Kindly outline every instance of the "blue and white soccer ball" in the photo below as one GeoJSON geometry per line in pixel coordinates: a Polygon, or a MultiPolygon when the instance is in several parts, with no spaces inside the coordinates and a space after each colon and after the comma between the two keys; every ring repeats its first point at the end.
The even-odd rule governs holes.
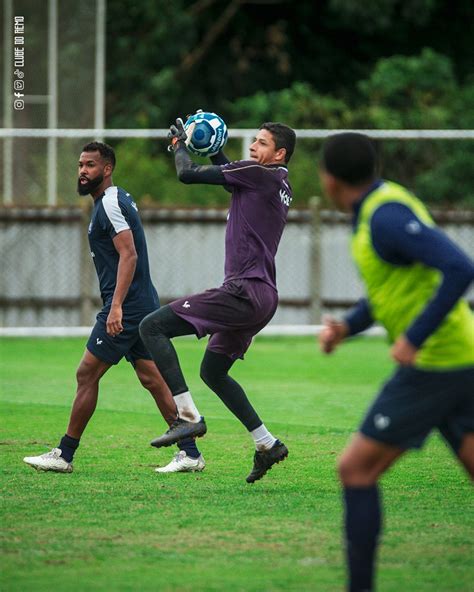
{"type": "Polygon", "coordinates": [[[228,136],[228,132],[227,127],[223,119],[216,113],[199,111],[188,118],[183,127],[187,132],[194,123],[192,135],[187,146],[190,151],[197,155],[205,157],[215,155],[225,146],[228,136]]]}

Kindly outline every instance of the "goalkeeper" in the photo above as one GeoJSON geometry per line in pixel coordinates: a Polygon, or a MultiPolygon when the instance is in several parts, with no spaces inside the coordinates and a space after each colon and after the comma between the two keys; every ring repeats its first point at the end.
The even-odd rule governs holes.
{"type": "Polygon", "coordinates": [[[221,399],[246,428],[255,442],[256,449],[253,467],[246,481],[252,483],[262,477],[272,466],[285,458],[289,451],[266,427],[251,404],[243,389],[228,373],[237,359],[243,358],[253,338],[272,318],[277,308],[278,296],[276,284],[275,257],[285,224],[292,195],[287,166],[294,150],[296,137],[292,129],[282,123],[263,123],[250,147],[249,160],[230,162],[221,151],[212,157],[212,165],[200,166],[193,163],[187,149],[188,138],[181,119],[177,119],[169,134],[179,180],[184,183],[200,183],[225,186],[232,194],[225,238],[225,276],[223,286],[177,300],[144,318],[140,325],[140,334],[170,390],[177,405],[179,417],[166,433],[152,442],[155,447],[168,446],[185,438],[203,436],[207,430],[205,422],[196,408],[183,375],[171,338],[183,335],[195,334],[198,338],[211,335],[201,366],[201,378],[221,399]]]}

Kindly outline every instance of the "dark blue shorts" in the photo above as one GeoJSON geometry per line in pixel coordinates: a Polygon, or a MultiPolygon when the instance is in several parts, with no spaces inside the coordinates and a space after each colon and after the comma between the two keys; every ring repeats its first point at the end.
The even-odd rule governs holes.
{"type": "Polygon", "coordinates": [[[211,335],[207,348],[213,352],[225,354],[232,359],[242,358],[250,345],[254,336],[266,326],[275,313],[278,303],[278,294],[274,288],[262,281],[255,279],[240,279],[227,282],[220,287],[174,301],[169,304],[175,314],[192,324],[199,339],[207,334],[211,335]]]}
{"type": "Polygon", "coordinates": [[[129,312],[124,309],[122,318],[123,331],[114,337],[107,334],[106,329],[106,322],[110,309],[108,307],[101,310],[96,317],[96,323],[93,328],[86,346],[89,352],[104,362],[115,365],[124,357],[133,365],[135,365],[136,360],[143,359],[148,360],[152,359],[139,334],[139,325],[142,319],[154,310],[150,310],[129,312]]]}
{"type": "Polygon", "coordinates": [[[408,367],[400,367],[383,387],[367,414],[360,428],[361,432],[369,438],[404,449],[411,448],[421,448],[426,438],[433,429],[437,428],[455,452],[459,450],[462,439],[467,433],[474,432],[474,367],[449,371],[426,371],[408,367]]]}

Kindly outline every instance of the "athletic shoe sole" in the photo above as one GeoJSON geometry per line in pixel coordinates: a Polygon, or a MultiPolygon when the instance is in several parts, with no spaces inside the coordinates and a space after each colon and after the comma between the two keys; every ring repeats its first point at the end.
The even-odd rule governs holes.
{"type": "Polygon", "coordinates": [[[158,448],[163,447],[168,447],[175,444],[180,441],[187,438],[196,438],[204,436],[207,431],[207,427],[204,421],[201,421],[196,423],[186,422],[179,425],[175,428],[171,428],[168,432],[152,441],[150,445],[158,448]]]}

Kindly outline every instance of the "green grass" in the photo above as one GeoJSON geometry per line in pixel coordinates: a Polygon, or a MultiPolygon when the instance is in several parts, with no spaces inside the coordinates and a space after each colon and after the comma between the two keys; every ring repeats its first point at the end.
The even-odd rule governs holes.
{"type": "MultiPolygon", "coordinates": [[[[253,486],[245,483],[253,452],[252,442],[241,426],[199,379],[199,365],[205,344],[188,338],[176,341],[188,383],[208,424],[208,435],[198,441],[208,465],[201,474],[157,475],[152,467],[169,461],[172,449],[155,450],[148,443],[166,428],[149,395],[141,388],[130,366],[123,361],[102,380],[99,406],[83,438],[75,460],[75,473],[68,475],[36,472],[22,463],[22,456],[42,453],[57,444],[66,427],[75,388],[75,369],[84,349],[83,339],[4,339],[0,341],[2,512],[1,591],[73,591],[98,590],[188,592],[229,591],[340,591],[344,589],[340,493],[335,474],[336,459],[391,366],[386,345],[378,339],[360,339],[347,344],[332,358],[320,355],[312,338],[270,339],[259,338],[234,372],[269,428],[289,445],[290,457],[253,486]]],[[[385,527],[378,577],[380,591],[469,591],[474,580],[472,491],[468,480],[437,435],[429,440],[423,451],[408,455],[384,477],[385,527]]]]}

